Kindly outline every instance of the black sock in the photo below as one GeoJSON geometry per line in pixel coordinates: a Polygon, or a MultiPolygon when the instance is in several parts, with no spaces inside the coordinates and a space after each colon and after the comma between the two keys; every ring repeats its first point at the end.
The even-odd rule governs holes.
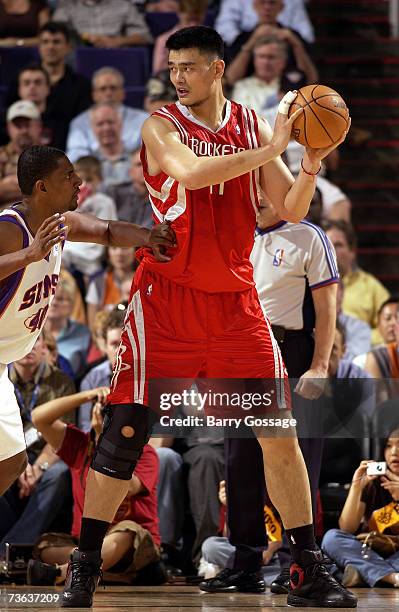
{"type": "Polygon", "coordinates": [[[110,523],[100,520],[83,517],[82,520],[79,544],[79,551],[84,552],[101,551],[103,541],[106,533],[109,527],[110,523]]]}
{"type": "Polygon", "coordinates": [[[291,529],[287,529],[286,532],[292,557],[295,563],[300,565],[301,561],[301,550],[317,550],[314,533],[314,528],[313,524],[307,525],[291,529]]]}

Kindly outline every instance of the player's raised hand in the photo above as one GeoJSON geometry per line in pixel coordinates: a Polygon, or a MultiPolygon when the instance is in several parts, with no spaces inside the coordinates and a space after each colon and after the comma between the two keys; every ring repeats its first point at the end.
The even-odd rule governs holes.
{"type": "Polygon", "coordinates": [[[170,257],[164,254],[164,248],[177,246],[175,233],[171,227],[169,220],[162,223],[158,224],[152,228],[148,238],[148,245],[152,248],[154,255],[158,261],[165,262],[170,261],[170,257]]]}
{"type": "Polygon", "coordinates": [[[288,115],[289,109],[291,104],[297,95],[297,90],[287,92],[279,103],[278,112],[274,127],[273,135],[270,143],[275,147],[277,155],[279,155],[285,151],[291,138],[292,126],[294,122],[300,115],[303,111],[303,107],[295,111],[289,118],[288,115]]]}
{"type": "Polygon", "coordinates": [[[326,157],[335,149],[343,143],[350,129],[351,125],[351,117],[349,117],[348,124],[346,129],[339,140],[333,144],[328,147],[320,149],[306,147],[306,154],[310,162],[311,163],[315,163],[319,162],[326,157]]]}
{"type": "Polygon", "coordinates": [[[63,221],[66,219],[58,213],[46,219],[41,225],[37,231],[33,241],[29,247],[27,247],[31,261],[39,261],[48,255],[54,245],[59,242],[64,242],[68,228],[67,226],[62,226],[63,221]]]}

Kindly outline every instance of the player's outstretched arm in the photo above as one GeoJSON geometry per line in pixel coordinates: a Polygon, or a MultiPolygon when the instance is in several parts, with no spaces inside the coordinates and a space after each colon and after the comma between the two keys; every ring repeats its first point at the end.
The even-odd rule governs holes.
{"type": "MultiPolygon", "coordinates": [[[[287,116],[279,129],[261,148],[242,151],[227,156],[211,157],[197,157],[193,151],[181,142],[178,134],[170,122],[157,116],[152,116],[145,121],[142,132],[142,137],[145,144],[150,174],[156,174],[162,171],[177,180],[190,190],[198,189],[227,181],[251,171],[276,158],[284,151],[288,144],[291,134],[292,124],[303,110],[299,109],[288,120],[287,116]]],[[[292,94],[292,100],[297,94],[292,94]]]]}
{"type": "Polygon", "coordinates": [[[23,243],[23,236],[21,228],[12,223],[4,221],[0,223],[0,282],[14,273],[34,262],[39,261],[45,257],[56,243],[60,242],[64,239],[65,229],[61,225],[61,215],[58,213],[44,221],[37,231],[34,239],[28,247],[22,249],[23,243]]]}
{"type": "Polygon", "coordinates": [[[97,243],[107,246],[131,247],[150,246],[158,253],[158,260],[167,261],[170,259],[161,255],[158,248],[175,246],[175,235],[168,222],[158,224],[151,229],[145,228],[128,222],[118,221],[103,220],[88,214],[73,212],[67,212],[65,216],[68,227],[68,232],[67,239],[72,241],[97,243]]]}

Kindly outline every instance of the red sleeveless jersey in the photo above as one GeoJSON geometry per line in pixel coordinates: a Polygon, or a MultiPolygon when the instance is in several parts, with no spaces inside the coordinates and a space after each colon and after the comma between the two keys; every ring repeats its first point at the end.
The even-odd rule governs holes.
{"type": "MultiPolygon", "coordinates": [[[[226,182],[195,190],[187,189],[175,179],[162,172],[154,176],[149,176],[144,143],[141,153],[144,176],[154,214],[154,222],[170,220],[177,237],[177,247],[167,251],[172,260],[167,263],[157,262],[149,248],[142,248],[138,255],[146,269],[151,269],[181,285],[211,293],[220,292],[242,291],[254,285],[252,267],[249,258],[253,245],[258,203],[259,171],[255,170],[226,182]]],[[[215,132],[192,116],[186,107],[178,103],[164,107],[153,114],[170,121],[178,133],[182,142],[198,156],[215,156],[232,154],[240,151],[260,147],[260,142],[257,119],[254,112],[234,102],[227,101],[225,119],[215,132]]]]}

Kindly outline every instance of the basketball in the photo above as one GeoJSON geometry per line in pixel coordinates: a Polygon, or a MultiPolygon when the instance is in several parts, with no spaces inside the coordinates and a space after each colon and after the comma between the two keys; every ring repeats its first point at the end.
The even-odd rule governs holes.
{"type": "Polygon", "coordinates": [[[289,116],[299,108],[303,108],[304,112],[297,118],[293,124],[292,133],[296,141],[302,145],[312,148],[325,148],[331,146],[339,140],[347,127],[349,119],[349,111],[343,98],[334,90],[326,86],[317,84],[313,84],[300,88],[296,97],[289,109],[289,116]]]}

